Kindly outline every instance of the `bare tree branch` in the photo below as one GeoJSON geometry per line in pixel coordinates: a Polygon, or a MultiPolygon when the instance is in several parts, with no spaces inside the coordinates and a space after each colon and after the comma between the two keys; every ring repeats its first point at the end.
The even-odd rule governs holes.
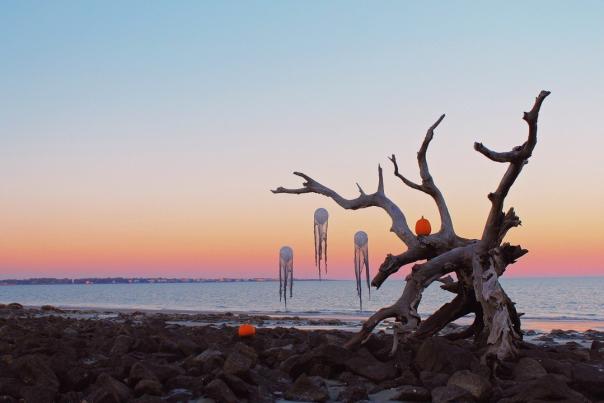
{"type": "Polygon", "coordinates": [[[357,184],[360,195],[353,199],[347,199],[303,173],[293,172],[305,180],[303,187],[296,189],[277,188],[272,192],[293,194],[314,193],[323,195],[332,199],[343,208],[353,210],[374,206],[380,207],[387,212],[392,221],[391,230],[407,245],[408,250],[398,255],[388,255],[373,280],[372,285],[379,288],[385,279],[407,264],[416,262],[407,278],[402,295],[395,303],[378,311],[365,322],[362,330],[346,343],[346,348],[354,348],[364,341],[381,321],[388,318],[396,318],[396,324],[394,352],[399,339],[407,340],[411,337],[424,337],[438,332],[448,323],[469,312],[476,313],[476,319],[471,328],[454,336],[459,338],[476,334],[475,340],[488,346],[485,360],[491,357],[501,360],[514,357],[517,341],[521,339],[519,316],[511,300],[502,288],[499,279],[509,265],[528,252],[519,246],[502,243],[509,230],[520,225],[521,221],[512,207],[504,215],[503,206],[508,192],[532,154],[537,141],[537,121],[542,102],[551,93],[542,90],[530,111],[525,113],[523,118],[529,126],[528,138],[523,144],[505,152],[495,152],[476,142],[474,148],[491,160],[509,164],[495,191],[488,196],[492,204],[480,240],[465,239],[455,235],[451,218],[443,196],[430,174],[426,156],[428,147],[434,136],[434,131],[443,119],[444,114],[428,129],[417,156],[421,183],[416,183],[401,176],[395,155],[390,158],[394,167],[394,174],[410,187],[428,194],[433,198],[437,205],[441,219],[441,228],[437,233],[423,237],[415,237],[411,231],[402,212],[385,194],[382,168],[378,165],[378,185],[375,193],[368,194],[357,184]],[[443,288],[456,294],[455,298],[422,323],[417,311],[424,289],[435,281],[443,281],[443,288]],[[452,272],[457,273],[457,282],[445,276],[452,272]]]}
{"type": "Polygon", "coordinates": [[[433,282],[440,278],[444,275],[453,271],[456,266],[464,263],[468,264],[470,258],[471,258],[474,245],[467,245],[450,250],[424,263],[417,264],[412,268],[411,273],[407,276],[404,290],[402,296],[390,307],[383,308],[370,317],[363,325],[363,329],[347,342],[346,348],[354,348],[364,341],[371,333],[374,328],[383,320],[387,318],[394,317],[403,324],[399,331],[406,333],[410,333],[417,329],[420,322],[420,317],[417,311],[417,308],[421,300],[423,290],[433,282]]]}
{"type": "Polygon", "coordinates": [[[510,229],[521,225],[521,219],[516,215],[513,207],[511,207],[505,215],[501,212],[501,220],[500,229],[496,243],[500,245],[507,233],[510,229]]]}
{"type": "Polygon", "coordinates": [[[410,249],[399,255],[388,254],[379,269],[377,273],[370,284],[378,289],[386,279],[392,274],[396,273],[404,265],[415,262],[419,260],[426,259],[428,256],[428,250],[421,246],[420,246],[410,249]]]}
{"type": "Polygon", "coordinates": [[[276,193],[299,194],[308,193],[314,193],[323,195],[329,197],[339,205],[345,209],[355,210],[374,206],[379,207],[386,211],[392,221],[391,231],[395,233],[409,248],[416,246],[418,241],[414,234],[410,230],[405,217],[401,210],[385,195],[382,169],[378,166],[378,188],[376,192],[368,195],[364,193],[359,186],[360,196],[354,199],[346,199],[333,190],[321,184],[305,174],[298,172],[293,174],[302,177],[305,181],[302,188],[294,189],[290,189],[279,187],[271,192],[276,193]]]}
{"type": "Polygon", "coordinates": [[[501,360],[514,357],[517,352],[517,342],[521,339],[519,318],[511,301],[500,284],[499,280],[510,260],[513,261],[515,256],[521,256],[528,252],[520,247],[513,247],[508,244],[498,247],[509,229],[520,225],[520,220],[511,208],[506,215],[502,212],[504,201],[511,187],[528,161],[537,142],[537,124],[539,112],[544,99],[551,93],[547,91],[540,91],[530,112],[525,112],[523,118],[529,126],[528,138],[525,143],[506,153],[496,153],[476,142],[475,149],[492,160],[510,163],[495,192],[487,195],[491,202],[491,208],[480,240],[477,245],[472,261],[472,278],[475,295],[482,308],[484,327],[483,331],[488,348],[484,358],[488,361],[489,357],[501,360]]]}
{"type": "Polygon", "coordinates": [[[434,136],[434,131],[445,117],[444,113],[432,126],[428,129],[417,156],[420,174],[422,181],[421,185],[414,182],[404,177],[399,171],[398,165],[394,153],[390,158],[394,167],[394,174],[404,182],[408,186],[412,188],[423,192],[431,196],[437,205],[439,212],[441,222],[441,226],[439,233],[446,237],[451,238],[455,236],[452,220],[445,200],[439,189],[436,185],[430,173],[427,161],[426,155],[428,147],[434,136]]]}
{"type": "Polygon", "coordinates": [[[539,111],[544,99],[551,93],[548,91],[541,91],[537,98],[531,111],[525,113],[523,118],[527,123],[529,127],[529,132],[527,141],[521,146],[515,148],[512,152],[516,155],[512,160],[504,162],[509,162],[509,167],[502,178],[498,187],[495,192],[488,194],[492,204],[483,232],[481,239],[483,246],[483,252],[493,247],[500,234],[502,221],[500,217],[504,201],[511,187],[527,162],[532,153],[537,141],[537,123],[539,111]]]}
{"type": "Polygon", "coordinates": [[[481,143],[475,141],[474,149],[484,155],[488,158],[494,161],[503,163],[507,162],[511,162],[521,157],[520,154],[521,146],[514,147],[513,151],[505,152],[496,152],[491,150],[485,146],[481,143]]]}

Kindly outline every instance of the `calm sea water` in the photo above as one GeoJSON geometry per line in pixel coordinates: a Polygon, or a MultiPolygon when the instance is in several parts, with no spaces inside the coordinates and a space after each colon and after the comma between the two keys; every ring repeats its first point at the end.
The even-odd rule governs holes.
{"type": "MultiPolygon", "coordinates": [[[[279,282],[247,282],[241,283],[143,284],[89,285],[30,285],[0,287],[0,303],[18,302],[24,305],[39,305],[48,304],[64,307],[85,307],[186,310],[197,311],[239,311],[270,314],[285,313],[285,309],[278,296],[279,282]]],[[[585,278],[522,278],[502,279],[503,286],[517,304],[517,309],[525,314],[524,319],[560,321],[589,321],[604,322],[604,277],[585,278]]],[[[294,283],[294,297],[288,300],[287,313],[299,315],[335,316],[366,316],[378,309],[395,301],[401,294],[404,282],[390,279],[378,290],[372,290],[371,299],[365,301],[360,312],[354,281],[302,281],[294,283]]],[[[430,314],[454,295],[440,289],[436,283],[425,291],[419,311],[423,315],[430,314]]]]}

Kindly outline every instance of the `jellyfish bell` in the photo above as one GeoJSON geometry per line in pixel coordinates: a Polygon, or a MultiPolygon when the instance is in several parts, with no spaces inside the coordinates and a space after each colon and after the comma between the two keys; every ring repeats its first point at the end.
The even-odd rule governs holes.
{"type": "Polygon", "coordinates": [[[280,250],[280,259],[281,259],[287,262],[293,259],[293,251],[291,247],[287,246],[283,246],[280,250]]]}
{"type": "Polygon", "coordinates": [[[280,301],[284,299],[285,306],[287,309],[287,289],[289,284],[289,293],[290,299],[293,295],[293,251],[291,247],[287,246],[283,246],[279,252],[279,291],[280,301]]]}
{"type": "Polygon", "coordinates": [[[365,273],[366,280],[369,296],[370,298],[370,274],[369,269],[368,246],[368,235],[363,231],[357,231],[354,236],[354,265],[356,284],[357,294],[359,299],[360,309],[362,312],[362,284],[363,270],[365,273]]]}
{"type": "Polygon", "coordinates": [[[329,214],[327,210],[323,208],[319,208],[315,210],[314,217],[315,223],[322,224],[323,224],[327,223],[329,216],[329,214]]]}
{"type": "Polygon", "coordinates": [[[355,245],[359,247],[362,247],[368,243],[368,238],[367,234],[363,231],[359,231],[355,233],[354,238],[355,245]]]}
{"type": "Polygon", "coordinates": [[[318,269],[319,274],[319,278],[321,278],[321,266],[322,262],[326,273],[327,271],[327,233],[329,214],[327,210],[323,208],[317,208],[314,213],[314,225],[315,259],[315,263],[318,269]]]}

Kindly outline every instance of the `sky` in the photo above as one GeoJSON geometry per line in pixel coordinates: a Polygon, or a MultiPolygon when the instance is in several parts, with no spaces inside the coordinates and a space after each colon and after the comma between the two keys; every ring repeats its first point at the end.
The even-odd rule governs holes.
{"type": "MultiPolygon", "coordinates": [[[[358,229],[368,232],[372,272],[376,272],[386,253],[401,254],[406,248],[390,231],[389,217],[378,208],[350,211],[319,195],[273,195],[269,190],[279,186],[300,187],[301,181],[291,171],[303,171],[347,197],[357,197],[356,181],[368,192],[377,186],[377,164],[384,166],[386,191],[412,224],[423,215],[438,228],[437,208],[428,196],[406,187],[394,177],[387,156],[396,153],[402,174],[418,181],[416,154],[428,126],[446,112],[428,152],[432,174],[446,197],[459,236],[480,237],[490,205],[486,195],[495,189],[506,167],[490,161],[473,150],[474,140],[498,150],[508,150],[526,140],[526,125],[521,118],[541,89],[553,91],[540,112],[538,147],[506,199],[506,209],[512,205],[524,223],[507,237],[531,251],[508,271],[509,276],[604,275],[604,182],[602,109],[604,105],[604,3],[597,1],[466,2],[332,1],[328,2],[278,1],[180,2],[155,1],[6,1],[0,2],[0,278],[116,276],[216,277],[276,277],[280,246],[293,247],[296,277],[315,277],[312,223],[314,210],[322,206],[330,211],[328,278],[353,278],[353,235],[358,229]]],[[[410,268],[404,268],[395,276],[402,278],[410,268]]]]}

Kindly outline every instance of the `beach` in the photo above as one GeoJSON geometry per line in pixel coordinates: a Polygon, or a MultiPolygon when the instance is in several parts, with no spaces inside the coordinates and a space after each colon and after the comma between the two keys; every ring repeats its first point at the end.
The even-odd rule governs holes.
{"type": "Polygon", "coordinates": [[[476,401],[513,402],[535,400],[597,401],[604,398],[604,333],[594,330],[556,330],[545,332],[526,330],[517,361],[503,362],[495,371],[480,362],[480,352],[469,340],[450,341],[446,336],[461,330],[461,325],[448,326],[439,337],[406,343],[391,357],[392,337],[387,327],[376,332],[355,352],[341,347],[352,334],[356,320],[257,315],[229,312],[209,313],[162,312],[127,310],[66,310],[50,306],[31,308],[13,304],[0,306],[0,395],[4,401],[51,402],[127,402],[182,402],[359,401],[476,401]],[[244,323],[256,325],[256,336],[246,338],[237,336],[237,327],[244,323]]]}

